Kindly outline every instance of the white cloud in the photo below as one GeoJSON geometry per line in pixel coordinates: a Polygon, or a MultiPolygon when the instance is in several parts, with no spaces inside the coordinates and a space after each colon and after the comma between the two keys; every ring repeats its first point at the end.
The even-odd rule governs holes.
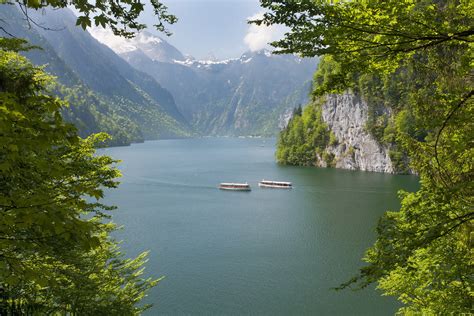
{"type": "MultiPolygon", "coordinates": [[[[144,31],[135,34],[135,37],[129,39],[121,37],[114,35],[110,29],[106,29],[98,27],[93,27],[89,29],[90,34],[100,42],[104,44],[113,50],[118,54],[130,52],[135,50],[140,49],[146,53],[150,48],[150,46],[157,45],[163,42],[160,38],[144,31]]],[[[157,56],[148,56],[153,59],[157,56]]]]}
{"type": "MultiPolygon", "coordinates": [[[[248,28],[247,33],[244,38],[244,42],[251,51],[257,51],[266,48],[270,48],[269,42],[271,42],[280,38],[283,32],[281,28],[273,25],[270,26],[250,24],[248,28]]],[[[247,18],[250,20],[259,19],[263,17],[263,13],[259,13],[247,18]]]]}
{"type": "Polygon", "coordinates": [[[137,49],[137,48],[132,41],[115,35],[113,33],[110,29],[106,29],[98,27],[93,27],[89,29],[89,33],[100,42],[106,45],[117,53],[123,53],[132,51],[137,49]]]}

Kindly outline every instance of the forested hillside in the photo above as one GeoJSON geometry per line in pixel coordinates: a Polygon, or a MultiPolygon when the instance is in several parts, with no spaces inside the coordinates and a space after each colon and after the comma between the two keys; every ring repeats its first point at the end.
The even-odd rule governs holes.
{"type": "Polygon", "coordinates": [[[346,93],[337,95],[330,93],[320,97],[320,91],[329,91],[331,76],[337,72],[338,65],[332,58],[326,57],[321,62],[317,71],[314,76],[313,87],[313,102],[300,114],[294,115],[288,126],[280,134],[277,151],[277,159],[280,163],[287,164],[325,166],[349,169],[357,169],[395,173],[408,173],[412,172],[408,164],[409,160],[406,152],[397,141],[397,133],[404,133],[418,139],[422,139],[426,135],[426,131],[417,130],[412,110],[397,94],[396,87],[407,81],[406,72],[400,72],[383,82],[377,76],[367,75],[354,75],[354,83],[346,93]]]}
{"type": "Polygon", "coordinates": [[[29,15],[43,27],[29,26],[15,6],[7,6],[0,13],[1,18],[6,21],[8,30],[15,36],[28,39],[30,43],[42,48],[29,51],[24,54],[38,65],[46,65],[46,70],[58,77],[57,92],[69,101],[70,107],[64,111],[65,118],[74,123],[79,129],[80,135],[84,136],[103,131],[112,135],[109,145],[124,145],[149,139],[183,137],[193,135],[190,128],[175,105],[172,95],[156,83],[154,79],[134,69],[109,49],[99,43],[85,31],[75,25],[76,17],[69,10],[47,10],[41,13],[32,11],[29,15]]]}

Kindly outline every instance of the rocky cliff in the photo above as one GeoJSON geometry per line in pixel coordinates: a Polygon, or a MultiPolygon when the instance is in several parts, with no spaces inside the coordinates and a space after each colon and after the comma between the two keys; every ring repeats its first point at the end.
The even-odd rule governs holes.
{"type": "MultiPolygon", "coordinates": [[[[389,153],[389,148],[381,144],[368,132],[366,127],[368,118],[368,104],[360,97],[350,93],[345,93],[341,95],[328,95],[325,102],[321,105],[321,113],[322,119],[328,127],[330,132],[335,136],[335,140],[328,144],[325,150],[333,159],[333,165],[337,168],[391,173],[395,172],[389,153]]],[[[317,165],[326,167],[328,163],[323,159],[317,159],[317,165]]]]}
{"type": "Polygon", "coordinates": [[[346,92],[342,94],[329,94],[322,98],[316,98],[302,110],[296,110],[292,113],[287,126],[280,132],[277,147],[276,157],[279,163],[294,165],[316,166],[389,173],[411,173],[406,155],[397,148],[397,144],[393,142],[393,117],[390,109],[383,106],[369,105],[359,94],[346,92]],[[383,134],[377,134],[377,130],[383,130],[383,134]]]}

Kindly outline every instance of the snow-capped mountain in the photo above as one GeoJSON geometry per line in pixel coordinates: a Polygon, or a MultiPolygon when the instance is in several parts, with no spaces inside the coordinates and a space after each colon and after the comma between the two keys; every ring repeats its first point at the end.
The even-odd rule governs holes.
{"type": "Polygon", "coordinates": [[[162,38],[145,32],[138,34],[136,38],[128,40],[118,39],[107,34],[94,31],[92,33],[97,39],[110,47],[134,67],[154,77],[161,85],[172,93],[180,111],[191,124],[201,133],[207,135],[275,135],[287,114],[295,107],[307,102],[312,76],[317,64],[317,59],[305,59],[292,55],[275,55],[267,50],[243,53],[239,58],[220,60],[213,58],[206,60],[197,60],[189,56],[185,57],[181,52],[162,38]]]}

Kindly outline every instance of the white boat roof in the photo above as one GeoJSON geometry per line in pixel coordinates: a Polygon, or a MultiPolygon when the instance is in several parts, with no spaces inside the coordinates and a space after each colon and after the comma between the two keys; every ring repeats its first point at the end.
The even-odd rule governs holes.
{"type": "Polygon", "coordinates": [[[249,186],[248,183],[220,183],[221,186],[249,186]]]}

